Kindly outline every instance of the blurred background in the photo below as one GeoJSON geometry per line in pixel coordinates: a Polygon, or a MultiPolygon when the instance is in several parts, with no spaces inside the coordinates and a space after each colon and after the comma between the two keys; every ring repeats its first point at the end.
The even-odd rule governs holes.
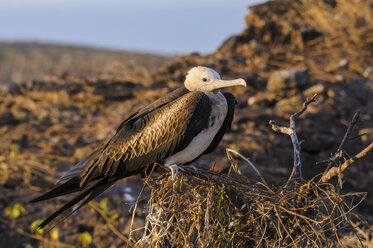
{"type": "Polygon", "coordinates": [[[13,82],[19,83],[27,80],[40,79],[45,75],[61,74],[67,71],[73,74],[86,75],[95,75],[116,60],[128,64],[140,58],[142,65],[147,66],[146,70],[153,69],[148,65],[154,62],[162,64],[166,59],[194,52],[204,54],[213,52],[228,37],[234,34],[238,34],[245,26],[244,18],[247,13],[248,6],[260,2],[259,0],[246,1],[238,0],[228,3],[222,0],[214,1],[210,0],[198,1],[194,0],[174,2],[170,0],[152,1],[148,0],[134,1],[120,1],[116,0],[102,1],[97,0],[91,1],[85,0],[77,1],[69,0],[65,1],[25,0],[0,1],[0,84],[4,85],[13,82]]]}
{"type": "Polygon", "coordinates": [[[45,0],[14,0],[14,1],[0,1],[0,39],[7,41],[32,41],[65,44],[90,46],[109,49],[119,49],[158,53],[171,55],[176,54],[180,55],[194,52],[211,53],[229,36],[240,32],[245,26],[244,17],[247,13],[247,6],[264,1],[258,0],[237,0],[229,2],[223,0],[183,1],[162,0],[158,1],[144,0],[135,1],[123,0],[94,1],[84,0],[77,1],[71,0],[64,1],[58,0],[53,2],[45,0]]]}
{"type": "MultiPolygon", "coordinates": [[[[287,179],[293,167],[293,148],[288,136],[273,132],[268,124],[271,119],[282,125],[288,125],[290,115],[300,109],[305,99],[317,93],[317,99],[296,124],[298,139],[303,140],[301,154],[304,178],[311,179],[324,171],[326,164],[315,165],[335,153],[355,112],[360,109],[360,119],[354,127],[345,148],[346,156],[353,156],[369,145],[373,138],[373,0],[331,0],[225,1],[221,0],[159,1],[18,0],[0,2],[0,247],[122,247],[126,245],[132,216],[131,209],[144,181],[139,177],[131,177],[118,183],[83,210],[67,219],[51,233],[38,232],[35,228],[39,222],[68,200],[64,197],[40,204],[28,204],[29,200],[53,187],[56,180],[74,164],[88,156],[96,147],[114,134],[117,127],[127,116],[183,84],[186,72],[193,66],[201,65],[213,68],[224,78],[244,78],[249,87],[228,89],[238,100],[231,132],[227,134],[214,152],[198,160],[194,165],[225,172],[230,164],[225,153],[225,148],[232,148],[250,159],[271,185],[282,185],[287,179]]],[[[373,157],[371,153],[348,168],[344,175],[342,193],[369,192],[355,212],[371,226],[373,222],[373,157]]],[[[135,238],[140,238],[146,212],[147,192],[146,188],[134,218],[135,238]]],[[[360,241],[347,233],[341,240],[346,246],[357,247],[360,241]]],[[[373,241],[370,230],[361,228],[359,236],[369,246],[373,241]]],[[[256,174],[240,159],[239,167],[243,174],[252,177],[256,174]]],[[[354,203],[362,200],[356,195],[351,197],[354,203]]]]}

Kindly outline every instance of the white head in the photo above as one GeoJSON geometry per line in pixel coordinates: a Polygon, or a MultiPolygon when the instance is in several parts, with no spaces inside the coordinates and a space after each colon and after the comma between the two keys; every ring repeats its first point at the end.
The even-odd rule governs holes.
{"type": "Polygon", "coordinates": [[[205,67],[199,66],[193,68],[189,70],[184,83],[185,87],[190,91],[204,91],[204,92],[217,90],[223,88],[233,86],[246,86],[246,82],[242,79],[228,80],[221,80],[220,76],[217,72],[212,69],[205,67]]]}

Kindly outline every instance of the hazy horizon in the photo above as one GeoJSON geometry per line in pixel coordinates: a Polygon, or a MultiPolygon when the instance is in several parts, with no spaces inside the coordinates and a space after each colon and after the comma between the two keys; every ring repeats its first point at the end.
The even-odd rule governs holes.
{"type": "Polygon", "coordinates": [[[147,52],[162,54],[185,54],[193,52],[206,53],[212,53],[226,39],[230,36],[238,33],[244,29],[245,25],[244,17],[248,14],[248,6],[265,1],[261,0],[236,0],[228,3],[222,0],[211,0],[199,1],[195,0],[175,2],[170,0],[151,1],[145,0],[135,2],[114,0],[102,1],[96,1],[81,0],[77,2],[72,0],[56,0],[52,2],[45,0],[14,0],[7,2],[0,1],[0,40],[8,42],[15,41],[49,43],[64,45],[86,46],[101,49],[147,52]]]}

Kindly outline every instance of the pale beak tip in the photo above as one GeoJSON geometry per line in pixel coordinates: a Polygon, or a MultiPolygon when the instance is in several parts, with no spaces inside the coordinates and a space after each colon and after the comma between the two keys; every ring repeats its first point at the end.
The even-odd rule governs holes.
{"type": "Polygon", "coordinates": [[[242,86],[246,87],[247,85],[246,81],[243,79],[239,79],[240,81],[239,85],[240,84],[242,86]]]}

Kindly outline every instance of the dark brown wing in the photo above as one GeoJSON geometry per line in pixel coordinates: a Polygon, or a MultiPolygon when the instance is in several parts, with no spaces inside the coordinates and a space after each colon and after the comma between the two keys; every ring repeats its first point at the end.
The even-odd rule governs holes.
{"type": "Polygon", "coordinates": [[[134,120],[143,116],[150,112],[151,112],[160,107],[172,101],[189,92],[185,87],[181,87],[171,92],[165,96],[157,100],[151,104],[147,106],[141,110],[137,112],[136,112],[130,116],[121,123],[117,129],[117,132],[121,130],[121,129],[128,121],[133,120],[134,120]]]}
{"type": "Polygon", "coordinates": [[[189,93],[184,87],[171,93],[131,116],[123,122],[117,132],[109,142],[101,146],[92,154],[75,167],[78,172],[83,164],[84,169],[79,178],[73,177],[76,173],[74,172],[62,177],[62,180],[70,179],[54,189],[31,201],[33,202],[42,201],[62,195],[79,191],[77,195],[41,223],[38,228],[43,228],[61,214],[68,214],[63,216],[62,220],[76,211],[116,182],[116,180],[124,176],[134,174],[147,165],[179,151],[186,147],[197,133],[207,127],[208,119],[211,109],[208,97],[202,93],[189,93]],[[67,212],[73,205],[78,205],[73,211],[67,212]]]}
{"type": "Polygon", "coordinates": [[[123,177],[138,173],[149,164],[159,161],[183,149],[190,143],[194,136],[202,130],[208,127],[208,120],[211,110],[209,99],[203,92],[189,92],[182,89],[172,93],[152,104],[123,122],[120,128],[103,150],[100,156],[86,165],[80,176],[80,187],[95,179],[107,176],[112,177],[123,177]]]}

